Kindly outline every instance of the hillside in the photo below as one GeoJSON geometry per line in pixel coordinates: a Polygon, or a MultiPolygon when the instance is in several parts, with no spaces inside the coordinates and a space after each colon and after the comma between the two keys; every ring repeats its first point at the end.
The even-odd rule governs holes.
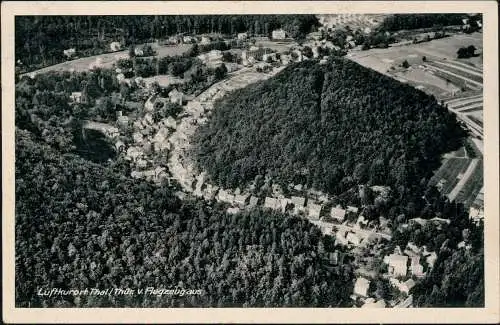
{"type": "Polygon", "coordinates": [[[225,187],[245,186],[257,178],[271,176],[274,181],[286,187],[290,183],[307,185],[314,188],[336,194],[342,193],[358,184],[388,185],[397,188],[408,189],[421,183],[422,178],[428,178],[439,163],[440,155],[458,146],[464,134],[453,115],[436,103],[435,99],[415,89],[347,60],[335,57],[324,66],[311,61],[292,65],[275,77],[263,82],[229,94],[216,104],[213,115],[209,121],[197,130],[193,153],[200,169],[208,171],[212,181],[225,187]]]}
{"type": "Polygon", "coordinates": [[[120,162],[104,165],[97,164],[72,154],[63,154],[39,140],[29,131],[16,129],[16,307],[33,307],[157,307],[302,306],[349,306],[353,275],[347,259],[344,264],[338,264],[330,258],[333,251],[333,240],[322,235],[319,229],[300,218],[289,218],[261,211],[235,215],[225,214],[223,209],[192,201],[180,202],[169,187],[156,187],[146,182],[128,178],[120,162]],[[149,287],[160,289],[201,289],[203,294],[181,296],[144,294],[99,296],[95,295],[55,295],[51,297],[36,295],[39,289],[55,288],[81,290],[85,288],[130,288],[134,290],[149,287]]]}

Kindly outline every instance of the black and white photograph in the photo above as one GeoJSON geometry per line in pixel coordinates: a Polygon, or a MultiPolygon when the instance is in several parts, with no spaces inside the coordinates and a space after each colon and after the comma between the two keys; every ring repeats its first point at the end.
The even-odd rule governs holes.
{"type": "MultiPolygon", "coordinates": [[[[498,28],[496,20],[489,22],[481,6],[437,12],[415,11],[370,12],[370,6],[326,12],[281,12],[277,3],[274,12],[225,13],[223,1],[219,12],[171,12],[167,7],[148,13],[121,12],[14,14],[10,45],[12,106],[2,108],[12,115],[12,169],[7,179],[11,180],[13,234],[2,234],[12,239],[12,307],[17,310],[84,310],[120,308],[169,310],[265,308],[279,313],[294,308],[345,310],[352,314],[398,309],[481,310],[498,302],[498,287],[493,301],[487,299],[486,268],[492,265],[493,286],[498,285],[498,256],[485,257],[485,225],[491,217],[498,232],[498,210],[485,209],[488,175],[498,184],[498,171],[487,175],[485,161],[498,164],[498,133],[498,129],[486,133],[486,97],[498,102],[498,88],[486,96],[486,66],[498,69],[498,57],[486,56],[485,28],[498,28]],[[486,153],[492,138],[494,152],[486,153]]],[[[490,117],[498,119],[498,108],[490,105],[490,117]]],[[[498,233],[493,244],[493,253],[498,254],[498,233]]],[[[139,5],[132,1],[114,6],[139,5]]],[[[99,8],[99,1],[86,6],[99,8]]]]}

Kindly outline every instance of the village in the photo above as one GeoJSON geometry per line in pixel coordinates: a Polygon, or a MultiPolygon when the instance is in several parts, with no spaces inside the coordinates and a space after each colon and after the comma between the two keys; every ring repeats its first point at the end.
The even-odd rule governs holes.
{"type": "MultiPolygon", "coordinates": [[[[370,222],[363,216],[365,206],[349,206],[333,205],[331,196],[299,184],[289,184],[286,192],[269,178],[265,180],[265,185],[271,188],[270,194],[263,196],[258,195],[254,183],[247,188],[225,189],[210,183],[205,171],[197,171],[189,156],[190,138],[198,127],[207,121],[216,101],[229,92],[271,77],[283,70],[288,64],[316,58],[322,65],[328,58],[328,51],[348,50],[355,53],[363,50],[350,37],[344,49],[325,39],[323,31],[308,35],[308,40],[300,45],[289,39],[283,30],[274,30],[272,34],[272,41],[265,42],[266,46],[248,43],[247,48],[234,52],[238,57],[237,63],[223,63],[223,51],[213,50],[196,56],[208,67],[215,68],[224,64],[227,70],[227,78],[215,83],[196,96],[188,96],[177,89],[170,90],[167,98],[161,97],[147,84],[136,78],[137,83],[148,97],[141,112],[134,117],[118,112],[115,126],[88,121],[84,127],[103,131],[114,143],[115,149],[132,167],[131,177],[145,179],[159,185],[165,182],[181,186],[176,195],[182,199],[192,196],[225,204],[227,213],[236,214],[244,210],[259,208],[302,217],[317,225],[325,235],[333,236],[337,245],[346,247],[355,260],[357,278],[355,282],[352,298],[356,306],[364,308],[412,307],[411,290],[419,280],[431,271],[437,258],[436,252],[427,250],[426,246],[419,247],[410,242],[406,247],[396,246],[392,252],[384,252],[384,245],[391,241],[392,235],[388,222],[381,216],[377,222],[370,222]],[[374,294],[373,283],[380,277],[388,280],[395,293],[394,299],[387,301],[374,294]],[[155,122],[154,115],[156,107],[165,103],[172,103],[182,106],[182,111],[177,117],[169,116],[155,122]]],[[[478,94],[461,100],[454,98],[446,102],[451,110],[463,110],[482,105],[478,94]]],[[[213,40],[207,36],[176,36],[164,42],[170,46],[195,43],[210,44],[213,40]]],[[[470,207],[470,216],[478,221],[484,217],[480,200],[481,190],[474,206],[470,207]]],[[[453,68],[462,71],[467,68],[456,63],[432,63],[433,71],[453,68]]],[[[427,222],[446,223],[450,220],[437,218],[426,220],[415,218],[407,222],[422,224],[427,222]]],[[[382,186],[371,186],[371,190],[381,197],[386,196],[390,189],[382,186]]],[[[130,82],[117,67],[114,74],[119,82],[130,82]]],[[[482,136],[482,130],[472,119],[472,132],[478,137],[482,136]]],[[[238,33],[236,39],[246,43],[250,38],[247,33],[238,33]]],[[[479,81],[469,80],[472,90],[483,87],[479,81]]],[[[78,102],[82,94],[76,91],[71,97],[73,102],[78,102]]],[[[117,41],[110,45],[114,52],[122,49],[117,41]]],[[[90,67],[103,66],[107,64],[98,59],[90,67]]],[[[361,52],[355,55],[350,54],[354,61],[361,57],[361,52]]],[[[72,56],[76,54],[70,48],[65,55],[72,56]]],[[[463,241],[458,247],[467,249],[468,245],[463,241]]],[[[136,55],[142,55],[140,48],[136,48],[136,55]]],[[[467,69],[476,75],[479,70],[467,69]]],[[[370,28],[365,26],[365,32],[369,34],[370,28]]]]}

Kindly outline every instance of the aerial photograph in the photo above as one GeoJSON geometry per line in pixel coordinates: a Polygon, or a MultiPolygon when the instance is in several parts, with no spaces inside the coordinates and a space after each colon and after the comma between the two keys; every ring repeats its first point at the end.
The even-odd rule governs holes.
{"type": "Polygon", "coordinates": [[[102,307],[135,308],[224,307],[395,308],[485,307],[483,116],[483,18],[481,13],[315,14],[117,15],[15,15],[15,308],[79,308],[102,307]]]}

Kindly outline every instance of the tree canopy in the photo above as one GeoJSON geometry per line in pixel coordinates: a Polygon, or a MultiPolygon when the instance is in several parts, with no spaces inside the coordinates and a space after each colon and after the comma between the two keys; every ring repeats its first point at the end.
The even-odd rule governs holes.
{"type": "Polygon", "coordinates": [[[420,183],[423,178],[428,178],[439,163],[441,154],[457,147],[465,134],[458,124],[453,114],[424,93],[343,58],[333,58],[324,66],[312,60],[292,65],[273,78],[227,95],[215,104],[213,115],[207,123],[196,130],[193,154],[200,169],[208,171],[212,181],[222,186],[232,188],[248,185],[257,177],[269,176],[276,182],[287,188],[290,183],[302,184],[334,194],[340,194],[360,184],[387,185],[403,192],[420,183]]]}

